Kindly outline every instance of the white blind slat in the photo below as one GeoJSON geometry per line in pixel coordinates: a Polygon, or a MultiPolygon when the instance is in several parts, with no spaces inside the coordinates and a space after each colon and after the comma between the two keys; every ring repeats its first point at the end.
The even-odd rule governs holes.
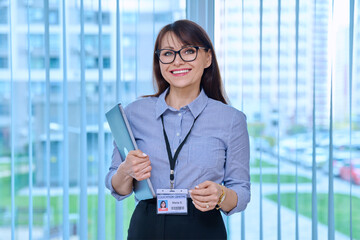
{"type": "MultiPolygon", "coordinates": [[[[312,240],[317,240],[318,236],[317,229],[318,231],[317,224],[318,220],[317,207],[317,190],[316,185],[317,187],[316,162],[316,108],[316,100],[315,102],[316,96],[316,75],[315,73],[316,69],[315,64],[316,60],[315,53],[315,48],[314,46],[313,55],[313,87],[312,89],[313,93],[312,106],[313,104],[312,119],[313,120],[312,127],[312,132],[313,136],[312,141],[313,141],[312,146],[312,201],[312,240]]],[[[317,12],[316,4],[316,0],[314,2],[314,15],[316,16],[316,10],[317,12]]],[[[316,32],[314,27],[314,40],[316,37],[316,32]]],[[[316,25],[316,17],[315,16],[314,22],[315,27],[316,25]]]]}
{"type": "Polygon", "coordinates": [[[104,134],[104,97],[103,90],[104,92],[103,81],[103,65],[102,32],[102,2],[103,1],[99,0],[98,22],[99,26],[98,25],[99,30],[98,34],[99,48],[99,71],[98,69],[99,75],[99,102],[98,106],[99,112],[99,117],[98,121],[99,131],[98,144],[99,148],[98,181],[98,227],[98,234],[97,239],[105,239],[106,235],[105,234],[105,191],[103,181],[105,177],[104,170],[105,172],[105,157],[104,159],[105,152],[104,147],[105,143],[104,134]]]}
{"type": "Polygon", "coordinates": [[[67,64],[67,46],[66,13],[66,0],[62,0],[62,38],[63,60],[63,101],[62,105],[63,115],[63,139],[64,137],[63,146],[63,163],[62,161],[63,167],[63,210],[62,214],[63,222],[63,239],[69,239],[70,234],[69,219],[69,211],[70,213],[69,204],[69,142],[68,125],[69,121],[68,112],[68,87],[67,64]]]}
{"type": "MultiPolygon", "coordinates": [[[[28,66],[27,64],[28,72],[28,120],[29,118],[28,125],[28,142],[31,143],[33,142],[32,131],[32,93],[31,68],[30,45],[30,27],[29,0],[27,0],[27,54],[28,66]]],[[[33,216],[33,175],[33,144],[28,144],[29,168],[29,207],[28,205],[29,211],[28,209],[29,213],[28,219],[29,223],[28,225],[29,233],[29,239],[32,240],[33,216]]]]}
{"type": "Polygon", "coordinates": [[[44,0],[44,17],[45,37],[44,41],[45,51],[45,79],[46,83],[45,94],[45,120],[46,142],[46,146],[44,162],[45,170],[46,194],[46,225],[44,234],[46,238],[50,239],[50,216],[51,212],[50,199],[50,156],[51,152],[50,145],[50,86],[50,45],[49,11],[49,0],[44,0]]]}
{"type": "MultiPolygon", "coordinates": [[[[352,106],[353,96],[352,98],[353,90],[353,63],[354,33],[354,18],[355,6],[355,2],[354,0],[350,0],[350,7],[349,11],[350,11],[349,17],[350,15],[349,24],[349,142],[350,160],[350,164],[352,164],[352,130],[353,129],[352,118],[353,110],[352,106]]],[[[353,204],[352,200],[353,194],[352,195],[353,185],[352,176],[350,176],[350,191],[349,195],[350,201],[350,235],[350,239],[353,239],[353,211],[352,213],[353,208],[353,204]]]]}
{"type": "Polygon", "coordinates": [[[10,93],[11,97],[10,114],[11,124],[10,122],[11,136],[10,134],[11,142],[10,146],[11,150],[11,206],[11,239],[14,240],[15,238],[15,221],[16,217],[15,194],[15,121],[13,121],[15,118],[15,101],[14,90],[13,67],[13,57],[12,59],[13,54],[12,33],[13,28],[12,25],[12,2],[9,0],[8,8],[9,38],[9,49],[8,54],[9,58],[10,78],[10,93]]]}
{"type": "Polygon", "coordinates": [[[277,232],[278,240],[281,240],[281,198],[280,177],[280,151],[279,153],[280,145],[280,55],[281,33],[281,0],[278,0],[277,19],[277,92],[277,138],[276,136],[277,142],[277,195],[277,232]]]}
{"type": "Polygon", "coordinates": [[[85,64],[85,48],[84,37],[85,39],[84,27],[85,23],[84,18],[84,0],[80,0],[80,27],[81,31],[80,38],[80,44],[81,48],[80,51],[81,83],[80,90],[81,94],[80,99],[81,104],[80,109],[81,109],[80,122],[80,185],[80,200],[79,204],[80,208],[80,239],[87,239],[88,233],[88,213],[87,209],[88,204],[87,197],[87,180],[88,182],[87,169],[88,166],[87,161],[88,157],[87,156],[87,131],[86,127],[87,123],[86,108],[86,93],[85,64]]]}

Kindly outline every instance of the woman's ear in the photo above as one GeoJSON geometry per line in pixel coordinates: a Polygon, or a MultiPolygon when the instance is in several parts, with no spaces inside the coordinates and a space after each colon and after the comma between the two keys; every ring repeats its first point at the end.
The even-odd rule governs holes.
{"type": "Polygon", "coordinates": [[[205,68],[207,68],[211,66],[212,60],[212,52],[210,48],[206,53],[206,63],[205,68]]]}

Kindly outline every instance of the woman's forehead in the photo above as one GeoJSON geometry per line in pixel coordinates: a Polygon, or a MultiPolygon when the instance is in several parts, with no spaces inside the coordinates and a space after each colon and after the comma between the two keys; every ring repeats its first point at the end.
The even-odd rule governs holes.
{"type": "Polygon", "coordinates": [[[169,48],[171,49],[180,48],[184,46],[189,45],[184,43],[172,32],[167,32],[162,39],[160,44],[160,48],[169,48]]]}

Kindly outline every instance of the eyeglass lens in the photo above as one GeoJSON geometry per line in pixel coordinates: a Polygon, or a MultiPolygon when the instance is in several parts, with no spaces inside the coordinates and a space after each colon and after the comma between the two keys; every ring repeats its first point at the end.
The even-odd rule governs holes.
{"type": "Polygon", "coordinates": [[[196,59],[197,55],[197,48],[193,47],[185,47],[187,48],[183,48],[178,52],[173,50],[165,49],[161,50],[159,56],[161,62],[166,63],[170,63],[174,61],[176,56],[176,53],[179,53],[180,57],[185,61],[193,61],[196,59]]]}

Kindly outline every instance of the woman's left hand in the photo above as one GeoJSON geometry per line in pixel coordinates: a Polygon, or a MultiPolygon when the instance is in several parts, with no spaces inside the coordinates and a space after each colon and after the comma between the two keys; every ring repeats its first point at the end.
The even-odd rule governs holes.
{"type": "Polygon", "coordinates": [[[219,200],[220,195],[221,197],[222,190],[220,185],[214,182],[210,181],[205,181],[189,191],[194,205],[197,209],[204,212],[207,211],[211,210],[215,208],[219,200]]]}

